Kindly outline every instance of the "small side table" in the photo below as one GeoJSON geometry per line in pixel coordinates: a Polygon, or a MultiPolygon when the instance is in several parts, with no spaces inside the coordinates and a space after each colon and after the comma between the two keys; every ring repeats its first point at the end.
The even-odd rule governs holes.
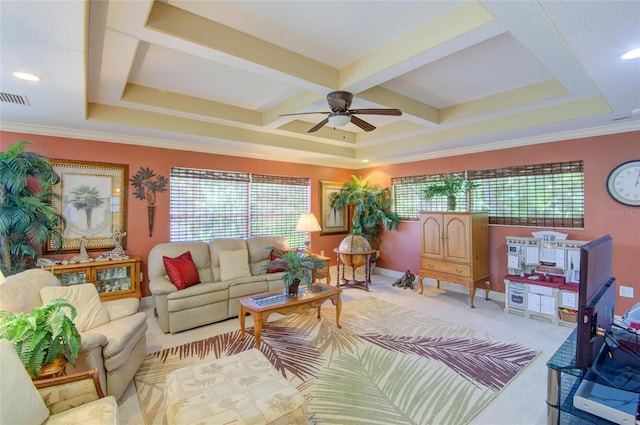
{"type": "MultiPolygon", "coordinates": [[[[39,374],[38,379],[39,380],[54,378],[64,376],[66,375],[66,368],[68,361],[61,355],[57,356],[53,362],[49,364],[42,367],[39,374]]],[[[34,380],[33,376],[31,380],[34,380]]]]}
{"type": "Polygon", "coordinates": [[[313,270],[313,279],[312,279],[314,283],[321,279],[326,279],[326,285],[330,285],[331,281],[330,270],[329,266],[330,258],[328,257],[316,254],[313,254],[314,256],[323,261],[325,261],[325,266],[322,268],[317,268],[313,270]]]}

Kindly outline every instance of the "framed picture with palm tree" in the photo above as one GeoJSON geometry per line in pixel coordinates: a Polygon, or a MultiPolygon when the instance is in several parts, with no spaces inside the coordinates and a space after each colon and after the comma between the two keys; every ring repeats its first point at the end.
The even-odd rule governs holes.
{"type": "MultiPolygon", "coordinates": [[[[127,194],[128,164],[119,164],[55,159],[51,159],[51,163],[61,179],[59,183],[53,186],[51,191],[60,196],[52,199],[53,207],[65,217],[67,224],[63,234],[64,240],[62,251],[76,251],[80,249],[80,242],[84,236],[87,240],[85,248],[89,250],[107,250],[114,247],[113,233],[118,232],[126,232],[127,216],[127,194]]],[[[56,253],[52,243],[47,243],[45,253],[56,253]]],[[[122,246],[126,249],[126,238],[122,238],[122,246]]]]}
{"type": "Polygon", "coordinates": [[[333,209],[331,206],[332,199],[338,195],[344,182],[328,181],[320,180],[320,197],[319,201],[321,213],[320,212],[321,223],[320,223],[322,230],[320,235],[337,234],[343,234],[347,233],[349,229],[348,212],[348,208],[333,209]]]}

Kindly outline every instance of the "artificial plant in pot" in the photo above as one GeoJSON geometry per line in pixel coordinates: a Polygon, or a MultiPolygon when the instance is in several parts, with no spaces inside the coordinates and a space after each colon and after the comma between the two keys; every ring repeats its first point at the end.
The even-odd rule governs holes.
{"type": "Polygon", "coordinates": [[[45,305],[37,307],[26,313],[15,313],[7,311],[0,311],[0,337],[9,340],[14,346],[23,364],[31,376],[37,379],[40,374],[42,367],[50,364],[62,357],[74,366],[81,344],[81,338],[73,322],[77,313],[75,307],[62,299],[55,299],[45,305]]]}
{"type": "Polygon", "coordinates": [[[38,258],[41,247],[47,243],[60,252],[64,242],[62,233],[66,224],[65,217],[52,207],[52,200],[60,197],[49,189],[60,182],[60,176],[56,173],[47,157],[34,152],[25,152],[25,147],[33,143],[26,140],[19,140],[8,147],[6,151],[0,153],[0,254],[1,259],[0,268],[4,275],[12,275],[30,267],[38,258]]]}
{"type": "Polygon", "coordinates": [[[457,202],[457,196],[462,193],[468,194],[473,189],[479,186],[479,182],[474,182],[467,180],[465,176],[461,174],[452,174],[446,173],[441,181],[428,185],[423,189],[423,193],[426,200],[432,199],[433,197],[440,196],[447,196],[447,211],[455,211],[457,202]]]}
{"type": "MultiPolygon", "coordinates": [[[[361,179],[352,174],[353,181],[344,183],[339,192],[330,201],[331,209],[352,208],[352,222],[351,233],[365,237],[369,242],[372,249],[377,250],[383,229],[388,230],[395,230],[400,219],[391,209],[393,203],[390,188],[382,188],[376,184],[368,184],[369,177],[361,179]]],[[[373,261],[378,260],[372,256],[373,261]]]]}
{"type": "Polygon", "coordinates": [[[301,282],[305,282],[310,289],[312,285],[313,270],[322,268],[326,265],[325,261],[309,253],[302,250],[281,250],[276,248],[272,248],[272,252],[274,257],[266,266],[267,270],[283,272],[282,280],[285,287],[290,295],[296,295],[301,282]]]}
{"type": "Polygon", "coordinates": [[[136,198],[147,201],[148,217],[148,224],[149,236],[152,236],[153,226],[155,211],[156,192],[164,193],[168,181],[164,176],[156,175],[152,169],[141,167],[133,177],[129,179],[132,185],[135,189],[134,193],[136,198]]]}

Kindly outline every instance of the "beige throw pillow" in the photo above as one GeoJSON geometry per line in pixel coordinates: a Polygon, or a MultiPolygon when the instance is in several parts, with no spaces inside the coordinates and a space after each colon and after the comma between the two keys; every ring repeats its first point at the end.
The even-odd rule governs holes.
{"type": "Polygon", "coordinates": [[[107,323],[111,321],[108,312],[102,304],[97,291],[92,283],[67,286],[55,287],[45,287],[40,290],[40,296],[44,305],[51,300],[59,298],[64,299],[76,308],[77,312],[77,316],[74,321],[76,327],[79,332],[84,332],[107,323]]]}
{"type": "Polygon", "coordinates": [[[219,251],[220,270],[221,280],[223,281],[241,277],[246,277],[251,276],[248,261],[248,250],[237,250],[235,251],[219,251]]]}

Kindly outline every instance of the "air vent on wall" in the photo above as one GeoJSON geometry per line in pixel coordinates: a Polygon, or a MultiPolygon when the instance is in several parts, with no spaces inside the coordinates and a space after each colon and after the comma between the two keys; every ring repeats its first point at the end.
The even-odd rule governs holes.
{"type": "Polygon", "coordinates": [[[30,106],[30,104],[26,96],[24,96],[13,94],[2,92],[0,92],[0,102],[7,103],[17,104],[30,106]]]}

